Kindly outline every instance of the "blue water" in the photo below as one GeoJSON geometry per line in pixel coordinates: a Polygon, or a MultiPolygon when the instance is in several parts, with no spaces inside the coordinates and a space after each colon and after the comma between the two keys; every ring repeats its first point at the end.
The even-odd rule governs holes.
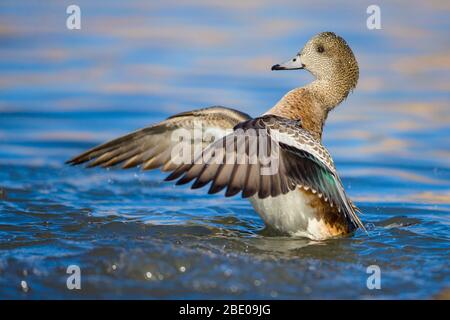
{"type": "Polygon", "coordinates": [[[259,2],[198,1],[191,3],[132,1],[76,1],[82,11],[82,30],[70,31],[65,28],[66,1],[1,1],[0,11],[0,298],[28,299],[57,298],[281,298],[298,299],[321,298],[433,298],[447,294],[450,287],[449,257],[450,241],[450,77],[448,4],[444,2],[396,4],[381,1],[382,30],[366,29],[366,9],[370,2],[302,3],[293,0],[281,3],[259,2]],[[335,31],[349,42],[360,64],[360,82],[352,95],[329,116],[323,140],[333,156],[347,192],[362,211],[368,234],[359,231],[352,237],[321,242],[263,235],[263,223],[248,202],[237,197],[226,199],[220,195],[208,196],[205,190],[192,190],[161,181],[166,175],[158,171],[85,169],[63,165],[67,159],[99,143],[156,122],[176,112],[217,104],[236,108],[256,116],[268,109],[286,92],[313,79],[303,71],[270,73],[270,66],[293,56],[312,35],[325,30],[335,31]],[[67,266],[75,264],[81,268],[81,290],[67,290],[67,266]],[[370,265],[378,265],[381,271],[381,289],[369,290],[366,284],[370,265]]]}

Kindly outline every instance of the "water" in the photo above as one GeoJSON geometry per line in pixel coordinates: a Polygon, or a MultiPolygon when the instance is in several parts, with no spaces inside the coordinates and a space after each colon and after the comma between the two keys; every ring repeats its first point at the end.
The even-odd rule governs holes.
{"type": "Polygon", "coordinates": [[[186,4],[108,1],[95,3],[78,0],[82,13],[82,30],[70,31],[65,28],[66,4],[60,1],[1,1],[0,12],[0,298],[38,299],[43,298],[354,298],[431,298],[448,293],[450,285],[449,259],[450,165],[450,48],[448,15],[450,8],[447,2],[380,3],[383,29],[371,31],[365,26],[369,2],[297,3],[198,1],[186,4]],[[323,139],[332,154],[348,193],[361,209],[369,234],[359,231],[352,237],[321,242],[263,235],[263,223],[247,202],[237,197],[225,200],[221,195],[207,196],[205,190],[192,190],[163,182],[165,173],[92,169],[65,166],[63,161],[96,144],[160,120],[176,112],[216,104],[237,108],[255,116],[270,108],[286,91],[312,80],[305,72],[269,72],[270,66],[293,56],[310,36],[325,29],[337,32],[350,43],[360,63],[361,77],[355,92],[329,116],[323,139]],[[82,290],[67,290],[67,266],[75,264],[81,268],[82,290]],[[381,290],[369,290],[366,285],[369,265],[381,267],[381,290]]]}

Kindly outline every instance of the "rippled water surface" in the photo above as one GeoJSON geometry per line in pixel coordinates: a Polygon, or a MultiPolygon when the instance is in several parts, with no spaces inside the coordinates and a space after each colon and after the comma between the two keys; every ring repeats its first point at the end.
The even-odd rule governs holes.
{"type": "Polygon", "coordinates": [[[347,1],[302,3],[287,0],[276,4],[265,1],[208,1],[178,2],[116,1],[95,2],[78,0],[82,13],[82,30],[70,31],[65,28],[66,1],[0,1],[0,298],[316,298],[434,298],[450,288],[449,256],[450,224],[450,53],[448,1],[381,3],[382,30],[366,29],[366,7],[372,3],[347,1]],[[324,30],[336,31],[350,43],[360,63],[360,82],[352,95],[336,110],[329,115],[323,141],[332,154],[347,191],[362,210],[368,234],[360,231],[348,238],[318,242],[264,235],[262,221],[248,202],[237,197],[207,196],[205,190],[192,190],[163,182],[164,174],[157,171],[84,169],[64,166],[65,159],[106,140],[161,120],[175,112],[216,104],[237,108],[255,116],[264,112],[286,92],[313,79],[303,71],[271,73],[269,67],[294,55],[311,35],[324,30]],[[83,289],[71,291],[66,288],[66,268],[73,263],[81,267],[83,289]],[[381,290],[368,290],[366,268],[374,264],[381,268],[381,290]]]}

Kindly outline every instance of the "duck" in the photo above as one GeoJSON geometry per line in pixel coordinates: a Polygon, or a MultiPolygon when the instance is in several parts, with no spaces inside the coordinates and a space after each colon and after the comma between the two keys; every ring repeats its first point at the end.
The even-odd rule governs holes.
{"type": "Polygon", "coordinates": [[[273,65],[270,70],[306,70],[314,76],[314,80],[305,86],[295,88],[288,92],[269,110],[254,118],[244,112],[223,106],[215,106],[178,113],[161,122],[138,130],[95,147],[67,161],[71,165],[86,164],[86,167],[120,167],[126,169],[140,166],[142,170],[160,169],[170,173],[165,180],[181,185],[193,182],[190,188],[195,189],[209,185],[208,194],[214,194],[224,190],[224,197],[230,197],[239,194],[248,200],[265,223],[266,229],[281,235],[306,238],[319,241],[353,235],[357,229],[366,230],[359,216],[360,211],[347,195],[330,154],[322,143],[322,134],[328,114],[345,100],[358,84],[359,67],[352,50],[344,39],[332,32],[322,32],[313,36],[294,57],[283,63],[273,65]]]}

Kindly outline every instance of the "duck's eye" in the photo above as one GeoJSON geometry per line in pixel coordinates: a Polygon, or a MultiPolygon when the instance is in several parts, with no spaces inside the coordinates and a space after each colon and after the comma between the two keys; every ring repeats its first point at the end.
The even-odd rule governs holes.
{"type": "Polygon", "coordinates": [[[325,49],[324,48],[322,45],[319,45],[317,48],[317,52],[322,53],[323,53],[325,49]]]}

